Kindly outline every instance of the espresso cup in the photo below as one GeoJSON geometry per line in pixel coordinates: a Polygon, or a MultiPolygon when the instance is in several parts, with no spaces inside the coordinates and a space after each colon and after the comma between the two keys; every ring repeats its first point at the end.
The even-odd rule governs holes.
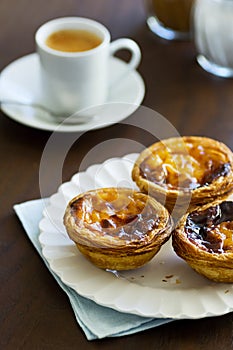
{"type": "MultiPolygon", "coordinates": [[[[78,17],[65,17],[52,20],[42,25],[37,31],[35,35],[35,40],[40,62],[41,91],[44,104],[55,112],[62,113],[69,115],[103,104],[107,101],[109,87],[109,62],[112,56],[119,50],[126,49],[131,52],[131,58],[127,65],[127,71],[138,68],[141,58],[141,54],[139,46],[133,40],[126,38],[120,38],[110,43],[111,38],[108,29],[100,23],[90,19],[78,17]]],[[[119,82],[119,79],[124,79],[125,73],[124,76],[118,77],[115,83],[119,82]]]]}

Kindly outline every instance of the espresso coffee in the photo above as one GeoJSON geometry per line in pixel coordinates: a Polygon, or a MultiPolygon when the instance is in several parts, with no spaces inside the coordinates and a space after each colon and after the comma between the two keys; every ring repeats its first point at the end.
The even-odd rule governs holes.
{"type": "Polygon", "coordinates": [[[46,45],[50,48],[60,51],[67,52],[81,52],[90,50],[100,45],[102,41],[96,34],[89,31],[84,30],[72,29],[65,29],[54,32],[47,37],[46,41],[46,45]]]}

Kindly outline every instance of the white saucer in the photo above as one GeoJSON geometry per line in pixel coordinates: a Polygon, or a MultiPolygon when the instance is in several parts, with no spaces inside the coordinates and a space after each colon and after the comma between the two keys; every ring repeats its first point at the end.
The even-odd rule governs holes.
{"type": "MultiPolygon", "coordinates": [[[[145,86],[142,78],[136,70],[130,71],[127,70],[127,64],[123,61],[114,57],[110,59],[110,87],[112,82],[117,81],[110,89],[108,99],[104,107],[98,110],[98,117],[91,120],[84,124],[66,125],[62,124],[58,124],[45,118],[40,111],[36,111],[27,107],[8,105],[3,105],[2,109],[7,116],[20,123],[34,128],[51,131],[66,132],[74,132],[102,128],[118,122],[124,119],[134,112],[138,108],[142,101],[145,93],[145,86]],[[119,81],[115,78],[119,76],[123,77],[119,81]]],[[[32,103],[39,103],[44,104],[40,97],[39,72],[39,59],[37,53],[33,53],[18,59],[7,66],[0,74],[0,99],[4,99],[32,103]]]]}

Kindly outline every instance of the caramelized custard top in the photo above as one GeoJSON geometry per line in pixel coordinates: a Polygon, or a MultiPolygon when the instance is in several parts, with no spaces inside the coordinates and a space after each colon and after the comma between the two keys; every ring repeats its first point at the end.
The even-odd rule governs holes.
{"type": "Polygon", "coordinates": [[[124,240],[135,240],[142,239],[146,240],[147,233],[158,227],[160,220],[159,213],[156,213],[154,208],[148,201],[148,197],[140,193],[134,191],[128,190],[121,191],[120,189],[112,189],[109,191],[102,189],[97,192],[93,191],[85,194],[81,197],[74,201],[71,205],[72,214],[75,218],[77,226],[85,227],[93,231],[98,231],[98,234],[116,236],[124,240]]]}
{"type": "Polygon", "coordinates": [[[209,147],[207,148],[203,145],[186,140],[186,143],[182,140],[176,140],[176,143],[165,145],[160,144],[159,148],[152,149],[152,153],[147,157],[143,161],[140,165],[140,175],[144,178],[152,182],[171,189],[191,190],[202,186],[206,186],[216,179],[221,176],[226,176],[230,171],[231,167],[226,155],[221,152],[209,147]]]}
{"type": "Polygon", "coordinates": [[[229,201],[225,201],[218,205],[209,208],[202,212],[196,211],[188,215],[185,226],[185,231],[189,240],[193,243],[197,245],[202,249],[211,253],[224,253],[229,251],[233,252],[233,202],[229,201]]]}

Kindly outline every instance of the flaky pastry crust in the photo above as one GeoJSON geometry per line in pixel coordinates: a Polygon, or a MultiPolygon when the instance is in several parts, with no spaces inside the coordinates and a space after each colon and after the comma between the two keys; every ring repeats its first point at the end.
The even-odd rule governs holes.
{"type": "Polygon", "coordinates": [[[233,190],[233,155],[231,151],[225,144],[209,138],[192,136],[186,136],[184,137],[171,138],[156,143],[147,148],[141,153],[136,161],[132,171],[132,178],[136,183],[142,192],[149,194],[165,205],[168,210],[173,213],[175,217],[179,217],[201,205],[220,199],[226,198],[233,190]]]}
{"type": "Polygon", "coordinates": [[[167,210],[159,202],[145,194],[126,188],[102,188],[83,193],[72,199],[67,206],[64,217],[64,224],[68,234],[75,243],[80,252],[93,263],[100,268],[104,269],[121,270],[135,269],[147,263],[160,249],[163,244],[169,239],[172,229],[172,220],[167,210]]]}
{"type": "Polygon", "coordinates": [[[178,256],[185,260],[195,271],[211,280],[218,282],[233,283],[233,201],[217,201],[207,205],[183,216],[173,233],[172,238],[172,243],[174,250],[178,256]]]}

